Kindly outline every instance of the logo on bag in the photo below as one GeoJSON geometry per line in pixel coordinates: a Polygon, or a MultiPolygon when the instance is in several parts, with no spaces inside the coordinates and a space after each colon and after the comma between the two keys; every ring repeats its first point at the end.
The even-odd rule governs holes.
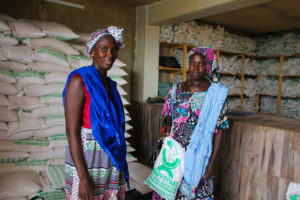
{"type": "Polygon", "coordinates": [[[159,171],[163,171],[167,172],[168,176],[171,178],[173,178],[173,175],[172,170],[178,167],[180,163],[181,160],[178,158],[179,154],[177,150],[176,145],[174,145],[171,141],[167,141],[167,145],[165,146],[168,148],[164,148],[162,154],[162,165],[161,165],[157,168],[159,171]]]}

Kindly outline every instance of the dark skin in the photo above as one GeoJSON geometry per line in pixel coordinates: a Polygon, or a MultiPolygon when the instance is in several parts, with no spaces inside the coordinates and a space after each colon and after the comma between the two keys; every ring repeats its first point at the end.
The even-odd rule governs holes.
{"type": "MultiPolygon", "coordinates": [[[[85,160],[81,146],[81,140],[80,135],[82,120],[82,114],[84,102],[84,87],[81,77],[77,76],[73,76],[70,81],[68,85],[65,97],[65,109],[66,129],[69,145],[71,156],[77,170],[79,178],[79,190],[78,195],[80,199],[85,200],[92,200],[93,196],[93,192],[92,183],[89,176],[85,160]]],[[[109,87],[107,75],[107,71],[111,68],[114,62],[117,57],[118,50],[115,41],[113,37],[108,35],[100,39],[96,44],[91,53],[93,60],[93,64],[96,68],[103,79],[103,83],[109,95],[111,95],[111,91],[109,87]]]]}
{"type": "MultiPolygon", "coordinates": [[[[207,91],[211,84],[208,80],[205,79],[206,71],[206,65],[205,58],[202,54],[198,53],[194,53],[190,58],[189,63],[189,69],[190,79],[184,82],[183,81],[182,89],[187,92],[203,92],[207,91]]],[[[216,158],[220,148],[222,137],[222,129],[217,129],[218,133],[213,135],[213,150],[203,178],[206,179],[211,178],[213,175],[213,166],[215,166],[216,162],[216,158]]],[[[165,120],[166,126],[165,131],[163,134],[164,136],[168,136],[170,135],[171,125],[171,119],[172,118],[168,117],[165,120]]]]}

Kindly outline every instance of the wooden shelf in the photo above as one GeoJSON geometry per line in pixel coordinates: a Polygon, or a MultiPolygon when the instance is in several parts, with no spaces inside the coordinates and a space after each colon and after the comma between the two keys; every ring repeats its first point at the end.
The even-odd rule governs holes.
{"type": "Polygon", "coordinates": [[[300,54],[298,53],[290,55],[280,55],[266,56],[255,56],[255,58],[280,58],[282,56],[287,58],[290,57],[295,57],[300,56],[300,54]]]}
{"type": "MultiPolygon", "coordinates": [[[[230,97],[240,97],[240,109],[243,110],[244,96],[244,83],[245,77],[252,77],[259,81],[262,76],[269,77],[274,77],[278,78],[278,90],[276,95],[256,94],[256,106],[260,105],[259,104],[260,96],[268,96],[272,97],[277,98],[277,107],[276,112],[278,116],[280,113],[280,102],[281,98],[285,98],[300,99],[300,97],[285,97],[281,96],[282,92],[282,86],[283,78],[291,77],[292,78],[300,78],[300,74],[283,74],[283,67],[284,59],[300,56],[300,52],[292,55],[284,55],[262,56],[256,56],[244,53],[236,52],[232,52],[224,50],[214,50],[217,56],[217,61],[219,64],[220,54],[231,56],[236,56],[240,57],[242,69],[240,73],[233,74],[226,72],[216,72],[221,75],[228,76],[233,76],[241,79],[241,94],[237,94],[227,95],[230,97]],[[271,58],[280,59],[280,65],[277,66],[279,70],[278,74],[259,74],[255,75],[245,74],[245,58],[256,59],[264,59],[271,58]]],[[[164,41],[160,42],[160,46],[170,48],[170,56],[172,56],[175,49],[183,49],[183,69],[165,68],[167,67],[160,66],[158,70],[170,72],[169,79],[171,82],[174,73],[183,73],[183,81],[186,81],[186,76],[188,72],[187,62],[187,58],[188,50],[196,46],[184,43],[170,43],[164,41]]]]}
{"type": "Polygon", "coordinates": [[[300,99],[300,97],[293,97],[285,96],[281,96],[281,98],[287,98],[296,99],[300,99]]]}
{"type": "Polygon", "coordinates": [[[164,71],[171,71],[175,72],[173,71],[180,72],[184,72],[184,69],[180,68],[175,68],[169,67],[159,66],[159,70],[164,71]]]}
{"type": "Polygon", "coordinates": [[[175,42],[169,43],[165,41],[161,41],[160,44],[161,47],[166,47],[170,48],[181,47],[184,45],[187,45],[188,48],[192,48],[196,46],[194,45],[182,43],[173,43],[175,42]]]}
{"type": "Polygon", "coordinates": [[[285,74],[281,75],[284,77],[291,77],[300,78],[300,74],[298,75],[299,74],[295,75],[289,75],[287,74],[283,75],[285,74]]]}

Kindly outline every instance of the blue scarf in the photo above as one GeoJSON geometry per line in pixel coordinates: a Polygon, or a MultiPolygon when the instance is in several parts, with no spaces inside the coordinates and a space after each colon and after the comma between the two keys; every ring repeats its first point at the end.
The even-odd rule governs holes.
{"type": "Polygon", "coordinates": [[[187,184],[196,189],[201,178],[203,177],[212,152],[212,144],[213,136],[217,122],[219,116],[222,108],[227,96],[228,89],[224,86],[218,83],[212,83],[207,92],[204,103],[199,116],[197,124],[193,133],[191,137],[190,142],[187,148],[185,155],[184,179],[187,184]]]}
{"type": "Polygon", "coordinates": [[[74,75],[79,74],[82,78],[85,86],[91,98],[90,111],[90,119],[93,135],[99,144],[102,149],[106,152],[111,160],[112,164],[119,170],[125,172],[125,177],[128,184],[129,177],[128,168],[126,160],[126,146],[124,132],[125,124],[125,120],[123,107],[121,99],[116,87],[116,83],[109,79],[109,85],[111,90],[113,102],[109,97],[102,83],[103,80],[98,71],[93,65],[89,66],[77,69],[70,73],[67,80],[66,85],[63,92],[63,101],[65,106],[65,95],[67,86],[70,80],[74,75]]]}

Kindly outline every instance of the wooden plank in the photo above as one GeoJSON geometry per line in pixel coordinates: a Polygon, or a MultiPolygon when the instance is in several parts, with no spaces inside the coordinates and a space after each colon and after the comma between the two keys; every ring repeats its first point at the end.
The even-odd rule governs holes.
{"type": "Polygon", "coordinates": [[[173,75],[175,74],[171,73],[169,75],[169,83],[173,84],[172,83],[173,75]]]}
{"type": "Polygon", "coordinates": [[[179,68],[173,68],[169,67],[159,66],[159,70],[164,71],[185,71],[183,69],[179,68]]]}
{"type": "MultiPolygon", "coordinates": [[[[260,95],[258,94],[256,94],[256,107],[259,108],[260,104],[260,95]]],[[[262,78],[261,77],[259,74],[257,77],[257,82],[260,82],[258,81],[262,78]]],[[[257,112],[260,110],[258,109],[256,112],[257,112]]]]}
{"type": "Polygon", "coordinates": [[[184,45],[183,48],[183,72],[184,70],[183,75],[183,81],[186,81],[187,79],[187,67],[188,69],[187,62],[187,45],[184,45]]]}
{"type": "Polygon", "coordinates": [[[241,59],[242,63],[242,67],[241,82],[241,94],[240,105],[241,103],[240,109],[243,110],[243,106],[244,90],[244,80],[245,64],[245,55],[242,55],[242,61],[241,59]]]}
{"type": "Polygon", "coordinates": [[[280,115],[280,106],[281,98],[282,82],[282,75],[283,65],[283,61],[284,57],[282,56],[280,56],[280,69],[279,76],[280,74],[279,79],[278,91],[277,104],[277,113],[275,114],[280,115]]]}

